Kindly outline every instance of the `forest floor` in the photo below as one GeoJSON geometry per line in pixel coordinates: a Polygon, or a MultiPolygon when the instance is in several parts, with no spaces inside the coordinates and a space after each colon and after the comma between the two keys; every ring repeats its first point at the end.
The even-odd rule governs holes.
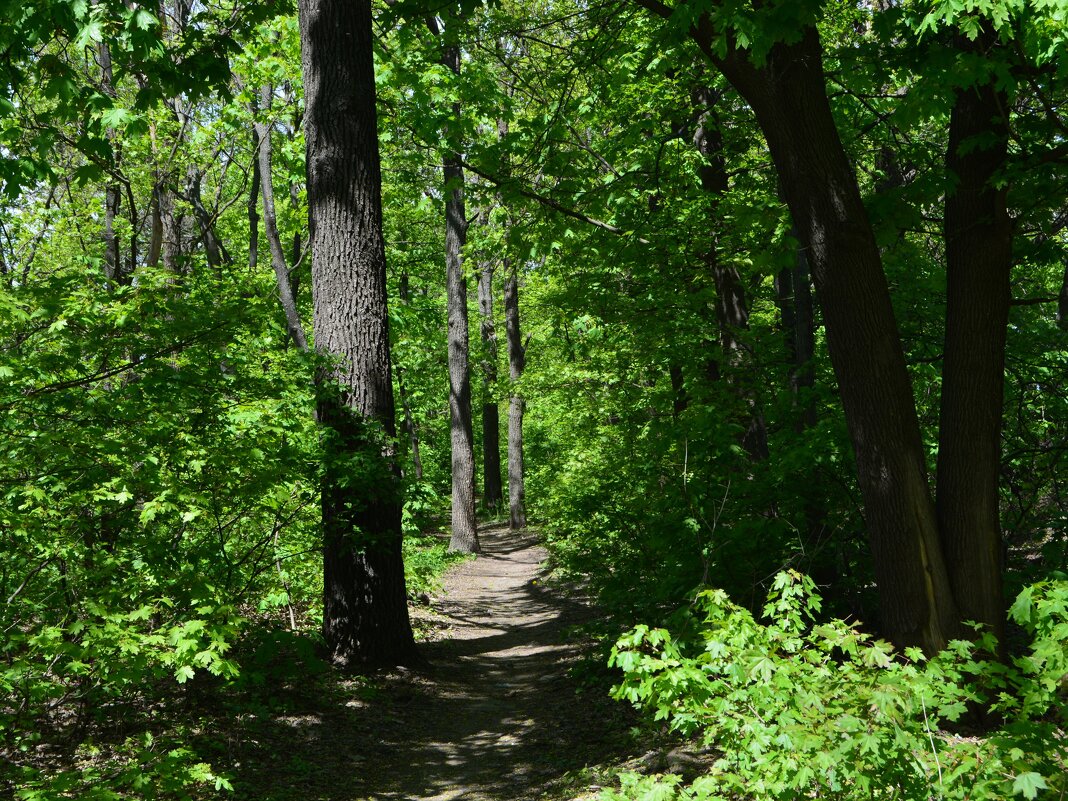
{"type": "Polygon", "coordinates": [[[481,532],[483,555],[455,565],[445,575],[443,588],[429,608],[414,608],[413,621],[426,635],[420,649],[432,666],[426,671],[397,670],[369,677],[341,678],[331,670],[271,689],[271,705],[257,712],[246,709],[213,734],[226,740],[218,767],[232,775],[236,798],[264,801],[464,800],[477,801],[595,798],[602,782],[612,783],[616,769],[649,764],[649,745],[637,742],[630,733],[632,715],[626,706],[608,698],[602,671],[597,681],[589,643],[575,629],[598,614],[574,587],[548,579],[543,565],[546,555],[534,532],[510,533],[506,526],[490,525],[481,532]]]}

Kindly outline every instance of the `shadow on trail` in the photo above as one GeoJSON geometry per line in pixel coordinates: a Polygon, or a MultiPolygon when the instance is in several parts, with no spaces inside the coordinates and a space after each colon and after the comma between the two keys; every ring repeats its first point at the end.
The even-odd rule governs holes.
{"type": "Polygon", "coordinates": [[[333,691],[309,696],[299,692],[279,711],[251,720],[233,754],[240,763],[235,778],[236,797],[266,801],[388,799],[496,799],[518,801],[534,798],[564,773],[626,756],[627,711],[596,689],[583,694],[567,669],[581,658],[581,649],[567,640],[570,628],[596,614],[586,605],[562,596],[562,590],[542,585],[539,565],[545,554],[529,534],[517,541],[497,526],[482,533],[485,556],[457,567],[446,583],[448,595],[440,610],[454,627],[453,638],[426,644],[421,649],[434,667],[425,674],[403,672],[387,675],[377,691],[355,682],[322,682],[333,691]]]}

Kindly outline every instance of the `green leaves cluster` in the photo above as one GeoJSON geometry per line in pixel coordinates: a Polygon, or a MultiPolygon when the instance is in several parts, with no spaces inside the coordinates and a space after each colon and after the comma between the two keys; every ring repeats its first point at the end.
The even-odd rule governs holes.
{"type": "Polygon", "coordinates": [[[1061,691],[1068,667],[1068,585],[1058,581],[1025,589],[1012,608],[1011,618],[1026,630],[1031,643],[1022,655],[1002,664],[992,654],[996,644],[987,636],[974,643],[959,641],[929,661],[915,648],[896,655],[888,644],[863,633],[857,624],[838,619],[817,622],[820,600],[810,579],[792,571],[776,577],[764,609],[765,624],[718,591],[700,593],[680,634],[640,625],[618,640],[610,661],[625,674],[614,693],[680,732],[700,738],[715,756],[708,773],[684,787],[677,778],[626,778],[621,791],[604,793],[606,801],[629,799],[796,799],[816,796],[835,799],[914,798],[977,799],[1056,797],[1063,790],[1068,746],[1062,729],[1068,714],[1061,691]],[[978,719],[1000,722],[983,736],[968,736],[978,719]]]}

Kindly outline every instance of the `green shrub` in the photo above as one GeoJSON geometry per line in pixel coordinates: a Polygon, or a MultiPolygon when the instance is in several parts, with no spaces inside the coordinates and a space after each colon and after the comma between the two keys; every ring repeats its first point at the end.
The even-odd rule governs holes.
{"type": "Polygon", "coordinates": [[[605,791],[605,801],[628,799],[949,799],[1058,798],[1067,790],[1064,681],[1068,671],[1068,582],[1043,583],[1024,590],[1009,613],[1032,636],[1029,650],[1004,665],[993,658],[993,638],[981,636],[977,643],[958,641],[930,660],[915,648],[899,654],[843,620],[813,623],[821,604],[810,579],[793,572],[778,574],[764,611],[770,622],[765,626],[719,591],[702,592],[695,605],[694,634],[677,638],[665,630],[638,626],[618,641],[610,660],[625,676],[614,692],[680,732],[700,737],[715,760],[706,774],[685,787],[678,777],[624,777],[621,791],[605,791]],[[1002,722],[979,736],[966,736],[964,722],[978,716],[1002,722]]]}

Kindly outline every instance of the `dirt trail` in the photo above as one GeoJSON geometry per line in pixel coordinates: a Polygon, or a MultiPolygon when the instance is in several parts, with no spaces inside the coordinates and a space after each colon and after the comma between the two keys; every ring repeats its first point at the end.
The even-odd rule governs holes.
{"type": "MultiPolygon", "coordinates": [[[[270,801],[295,798],[327,801],[414,800],[525,801],[563,794],[560,777],[588,766],[616,762],[626,757],[626,711],[605,697],[603,688],[581,693],[568,669],[581,657],[582,647],[569,640],[570,628],[595,612],[558,585],[544,585],[541,564],[546,556],[532,532],[515,535],[496,525],[480,533],[484,552],[478,559],[456,565],[446,576],[442,597],[434,606],[439,638],[420,647],[434,667],[429,673],[400,671],[385,676],[370,695],[356,682],[349,682],[350,696],[345,698],[345,681],[336,695],[319,698],[311,707],[272,717],[273,732],[259,732],[259,759],[280,748],[273,768],[245,765],[255,798],[270,801]]],[[[573,788],[576,795],[586,789],[580,778],[573,788]]]]}

